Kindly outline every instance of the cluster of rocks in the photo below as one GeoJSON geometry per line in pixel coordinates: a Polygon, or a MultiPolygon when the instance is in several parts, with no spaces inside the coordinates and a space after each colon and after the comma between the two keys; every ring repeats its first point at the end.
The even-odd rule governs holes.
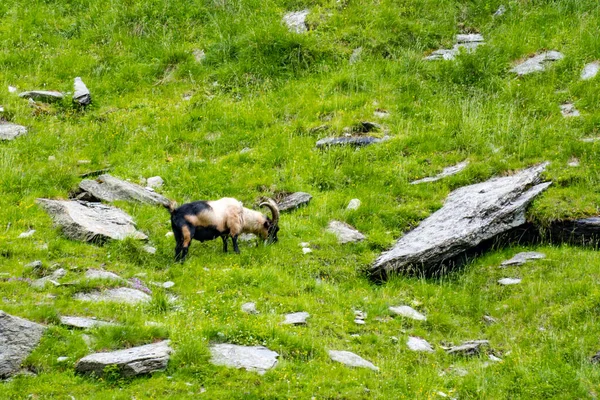
{"type": "Polygon", "coordinates": [[[454,60],[461,50],[462,49],[469,53],[473,52],[481,45],[485,44],[483,36],[480,34],[458,34],[455,38],[455,45],[450,49],[442,49],[436,50],[423,59],[430,61],[431,60],[454,60]]]}

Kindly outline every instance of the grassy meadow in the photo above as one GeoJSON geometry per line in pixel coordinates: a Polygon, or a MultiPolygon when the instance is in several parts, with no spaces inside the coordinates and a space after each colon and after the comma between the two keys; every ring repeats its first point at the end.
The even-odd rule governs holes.
{"type": "Polygon", "coordinates": [[[600,77],[581,82],[582,66],[600,58],[600,3],[596,0],[416,0],[257,1],[253,0],[5,0],[0,3],[0,103],[6,109],[1,118],[29,127],[29,134],[0,143],[0,310],[50,326],[40,344],[24,363],[36,375],[21,375],[0,383],[0,399],[182,399],[436,399],[444,394],[457,399],[596,398],[600,393],[600,368],[588,361],[600,348],[600,256],[594,248],[548,245],[494,249],[456,272],[439,279],[397,276],[382,284],[371,283],[364,270],[401,235],[440,207],[451,190],[550,160],[545,177],[554,184],[532,204],[527,217],[540,223],[599,214],[600,198],[600,143],[579,140],[600,136],[600,77]],[[159,192],[178,202],[234,196],[252,208],[260,198],[304,190],[314,197],[308,206],[281,215],[279,242],[269,247],[242,242],[240,254],[223,254],[221,241],[193,242],[185,265],[173,263],[174,247],[168,213],[160,207],[121,202],[115,204],[131,214],[158,252],[149,254],[134,240],[95,245],[67,240],[35,202],[35,198],[68,198],[85,172],[109,167],[111,175],[137,183],[158,174],[166,182],[159,192]],[[99,379],[75,375],[74,362],[91,352],[145,344],[169,338],[175,351],[165,372],[128,380],[114,373],[99,379]],[[139,277],[152,291],[152,302],[142,306],[82,303],[72,299],[73,293],[118,285],[107,281],[83,282],[87,268],[103,268],[127,278],[139,277]],[[215,342],[265,346],[279,353],[279,364],[264,375],[210,365],[209,344],[215,342]],[[391,140],[362,148],[315,149],[316,140],[341,134],[361,121],[380,122],[391,140]],[[62,103],[33,107],[7,88],[72,91],[75,76],[82,76],[94,101],[85,111],[73,105],[69,94],[62,103]],[[462,53],[453,61],[422,61],[433,49],[452,47],[456,33],[482,33],[487,43],[470,54],[462,53]],[[558,50],[566,56],[544,72],[521,77],[509,72],[515,63],[543,50],[558,50]],[[38,259],[49,269],[61,267],[68,271],[62,286],[33,289],[26,281],[37,277],[27,264],[38,259]],[[485,338],[500,362],[491,362],[486,353],[470,358],[448,356],[440,346],[485,338]],[[93,316],[123,324],[81,332],[58,325],[59,315],[93,316]],[[364,242],[342,245],[325,229],[331,219],[347,222],[368,236],[364,242]],[[328,350],[349,350],[376,364],[381,370],[353,369],[329,360],[328,350]],[[282,21],[283,13],[309,8],[307,34],[290,33],[282,21]],[[498,268],[502,261],[523,250],[543,251],[547,257],[518,267],[498,268]],[[429,176],[467,159],[467,170],[437,182],[410,186],[412,180],[429,176]],[[387,307],[408,304],[427,315],[425,323],[392,316],[387,307]],[[437,349],[432,353],[415,353],[405,346],[408,336],[423,337],[437,349]],[[307,326],[281,326],[284,314],[297,311],[310,312],[307,326]],[[573,101],[582,117],[563,118],[558,105],[573,101]],[[495,282],[504,277],[523,278],[521,285],[502,287],[495,282]],[[252,300],[260,314],[247,316],[239,307],[252,300]],[[366,325],[354,324],[354,309],[367,312],[366,325]],[[352,197],[363,202],[358,210],[345,210],[352,197]],[[161,289],[151,282],[175,281],[172,289],[161,289]],[[361,46],[360,60],[350,65],[350,54],[361,46]],[[309,242],[313,253],[303,254],[300,243],[309,242]],[[507,7],[504,16],[492,17],[502,3],[507,7]],[[482,316],[491,315],[499,322],[488,326],[482,316]],[[376,110],[389,111],[387,119],[374,116],[376,110]],[[29,238],[17,237],[31,228],[37,231],[29,238]],[[206,58],[195,60],[200,49],[206,58]]]}

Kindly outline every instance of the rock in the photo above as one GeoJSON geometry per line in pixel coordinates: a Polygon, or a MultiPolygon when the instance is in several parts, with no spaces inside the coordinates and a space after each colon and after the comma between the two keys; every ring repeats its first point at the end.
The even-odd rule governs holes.
{"type": "Polygon", "coordinates": [[[165,235],[165,237],[170,237],[174,236],[174,233],[172,232],[167,232],[165,235]]]}
{"type": "Polygon", "coordinates": [[[38,270],[42,268],[43,264],[42,261],[38,260],[36,260],[34,261],[29,263],[24,266],[26,268],[30,268],[34,270],[38,270]]]}
{"type": "Polygon", "coordinates": [[[0,122],[0,140],[8,140],[6,141],[12,140],[18,137],[27,133],[27,128],[23,126],[11,123],[0,122]]]}
{"type": "Polygon", "coordinates": [[[95,269],[88,269],[84,275],[86,279],[91,280],[97,279],[100,280],[106,280],[119,281],[123,279],[118,275],[114,273],[107,271],[95,269]]]}
{"type": "Polygon", "coordinates": [[[308,242],[302,242],[298,244],[303,248],[310,247],[310,243],[308,242]]]}
{"type": "Polygon", "coordinates": [[[375,371],[379,371],[379,368],[374,365],[370,362],[355,354],[351,352],[347,351],[341,351],[332,350],[328,351],[330,358],[334,361],[339,362],[343,364],[351,367],[368,368],[375,371]]]}
{"type": "Polygon", "coordinates": [[[363,49],[362,47],[357,47],[359,48],[354,49],[349,59],[349,64],[352,65],[360,61],[363,49]]]}
{"type": "Polygon", "coordinates": [[[492,354],[489,354],[488,357],[490,361],[497,362],[501,362],[504,361],[500,358],[492,354]]]}
{"type": "Polygon", "coordinates": [[[285,211],[297,208],[301,206],[309,203],[312,198],[310,194],[303,192],[296,192],[289,195],[279,202],[278,203],[278,207],[280,211],[285,211]]]}
{"type": "Polygon", "coordinates": [[[494,12],[493,17],[499,17],[505,14],[506,10],[506,7],[504,5],[500,5],[498,9],[494,12]]]}
{"type": "Polygon", "coordinates": [[[82,106],[86,106],[90,104],[92,100],[91,97],[90,91],[80,77],[76,77],[74,80],[74,88],[73,101],[78,104],[82,106]]]}
{"type": "Polygon", "coordinates": [[[201,63],[205,60],[206,56],[205,51],[202,49],[195,49],[192,54],[194,58],[197,63],[201,63]]]}
{"type": "Polygon", "coordinates": [[[497,323],[497,320],[491,316],[485,315],[483,317],[484,322],[491,325],[497,323]]]}
{"type": "Polygon", "coordinates": [[[361,201],[358,199],[351,199],[346,209],[349,210],[357,210],[360,206],[361,205],[361,201]]]}
{"type": "Polygon", "coordinates": [[[61,363],[64,362],[68,361],[69,359],[69,357],[62,356],[57,358],[57,362],[61,363]]]}
{"type": "Polygon", "coordinates": [[[150,254],[155,254],[157,250],[156,248],[148,245],[144,245],[143,247],[142,245],[142,249],[146,252],[150,254]]]}
{"type": "Polygon", "coordinates": [[[560,60],[564,58],[563,54],[557,51],[547,51],[534,56],[519,64],[510,70],[511,72],[515,73],[520,76],[540,71],[544,71],[550,63],[560,60]]]}
{"type": "Polygon", "coordinates": [[[368,136],[352,136],[348,137],[344,136],[345,137],[331,137],[322,139],[316,142],[316,147],[319,148],[334,146],[342,146],[347,145],[359,147],[382,142],[384,139],[368,136]]]}
{"type": "Polygon", "coordinates": [[[480,34],[457,34],[455,38],[456,43],[479,43],[484,42],[484,37],[480,34]]]}
{"type": "Polygon", "coordinates": [[[593,356],[592,357],[590,361],[595,364],[596,364],[600,363],[600,351],[593,356]]]}
{"type": "Polygon", "coordinates": [[[365,320],[367,316],[367,313],[360,310],[356,310],[354,311],[355,317],[354,321],[356,324],[363,325],[365,324],[365,320]]]}
{"type": "Polygon", "coordinates": [[[541,259],[545,258],[545,254],[537,252],[521,252],[512,257],[512,258],[501,263],[502,268],[503,267],[517,265],[521,265],[525,264],[528,260],[541,259]]]}
{"type": "Polygon", "coordinates": [[[582,219],[572,220],[561,220],[553,222],[547,229],[546,232],[547,236],[555,243],[568,243],[576,245],[582,245],[586,246],[590,245],[594,246],[600,243],[600,217],[596,216],[582,219]]]}
{"type": "Polygon", "coordinates": [[[100,292],[96,291],[87,293],[81,292],[74,295],[74,299],[83,301],[102,302],[112,302],[135,305],[135,304],[147,302],[151,300],[151,296],[139,290],[125,287],[120,287],[122,288],[107,289],[100,292]]]}
{"type": "Polygon", "coordinates": [[[586,65],[585,65],[582,71],[580,76],[581,80],[589,80],[593,78],[597,75],[600,70],[600,61],[595,61],[586,65]]]}
{"type": "Polygon", "coordinates": [[[305,22],[306,18],[310,11],[307,9],[295,12],[289,12],[284,15],[283,21],[291,32],[297,33],[299,34],[307,32],[307,26],[305,22]]]}
{"type": "Polygon", "coordinates": [[[499,280],[498,281],[499,284],[507,286],[508,285],[514,285],[518,284],[523,280],[519,278],[503,278],[499,280]]]}
{"type": "Polygon", "coordinates": [[[380,118],[387,118],[391,115],[390,114],[388,111],[381,109],[376,109],[373,114],[374,114],[375,117],[380,118]]]}
{"type": "Polygon", "coordinates": [[[175,283],[171,281],[167,281],[162,284],[163,289],[164,288],[167,289],[171,288],[175,286],[175,283]]]}
{"type": "Polygon", "coordinates": [[[485,346],[489,346],[489,340],[476,340],[474,341],[470,341],[464,342],[460,345],[451,347],[446,350],[448,354],[460,355],[465,356],[473,356],[479,354],[481,347],[485,346]]]}
{"type": "Polygon", "coordinates": [[[426,316],[413,309],[412,307],[404,305],[400,306],[394,307],[389,307],[389,310],[393,313],[400,316],[410,318],[415,320],[424,321],[426,320],[426,316]]]}
{"type": "Polygon", "coordinates": [[[246,154],[251,152],[252,150],[252,149],[248,147],[244,147],[241,151],[240,149],[240,154],[246,154]]]}
{"type": "Polygon", "coordinates": [[[221,343],[223,344],[214,344],[210,346],[210,351],[212,356],[211,363],[215,365],[221,365],[239,369],[243,368],[249,371],[255,371],[262,375],[268,370],[276,366],[279,354],[262,346],[242,346],[231,344],[221,343]]]}
{"type": "Polygon", "coordinates": [[[579,159],[575,158],[571,158],[567,164],[567,166],[572,167],[578,167],[580,166],[580,162],[579,159]]]}
{"type": "Polygon", "coordinates": [[[32,287],[40,289],[45,287],[46,283],[51,283],[56,286],[60,285],[57,281],[65,276],[67,272],[64,269],[60,268],[52,273],[51,275],[44,277],[32,282],[31,285],[32,287]]]}
{"type": "Polygon", "coordinates": [[[8,86],[8,91],[9,93],[13,93],[17,92],[17,88],[13,86],[8,85],[10,86],[8,86]]]}
{"type": "Polygon", "coordinates": [[[164,180],[159,176],[155,176],[147,179],[147,186],[151,188],[155,188],[162,187],[164,183],[164,180]]]}
{"type": "Polygon", "coordinates": [[[89,355],[79,360],[75,366],[76,372],[83,374],[94,374],[99,377],[103,376],[106,367],[112,366],[116,365],[123,377],[130,377],[162,370],[166,368],[172,351],[169,339],[161,342],[110,352],[102,352],[89,355]]]}
{"type": "Polygon", "coordinates": [[[302,248],[303,255],[304,254],[312,253],[312,249],[306,247],[302,248]]]}
{"type": "Polygon", "coordinates": [[[434,352],[434,350],[430,344],[425,340],[421,338],[409,336],[409,337],[406,344],[410,350],[424,352],[434,352]]]}
{"type": "Polygon", "coordinates": [[[37,199],[38,203],[50,214],[55,224],[61,227],[64,235],[74,240],[93,242],[103,242],[110,239],[121,240],[127,237],[143,240],[147,239],[146,235],[136,230],[132,217],[120,209],[99,203],[79,201],[68,201],[44,199],[37,199]]]}
{"type": "Polygon", "coordinates": [[[31,229],[27,231],[22,233],[17,237],[19,238],[28,238],[32,236],[37,231],[33,229],[31,229]]]}
{"type": "Polygon", "coordinates": [[[375,277],[384,278],[391,272],[410,272],[421,271],[429,274],[444,272],[443,266],[457,264],[464,261],[468,251],[484,242],[525,224],[525,211],[528,204],[551,184],[551,182],[539,184],[541,176],[548,163],[544,163],[522,171],[511,176],[494,178],[484,182],[460,188],[450,194],[441,208],[399,239],[393,248],[383,253],[375,262],[371,268],[371,274],[375,277]]]}
{"type": "Polygon", "coordinates": [[[478,34],[458,34],[455,38],[455,44],[452,49],[440,49],[433,52],[428,56],[423,59],[426,60],[453,60],[460,52],[462,48],[468,53],[473,52],[479,46],[484,44],[484,39],[482,35],[478,34]]]}
{"type": "Polygon", "coordinates": [[[0,378],[7,378],[13,375],[19,371],[22,363],[33,350],[37,347],[46,328],[39,324],[17,317],[12,316],[0,310],[0,378]]]}
{"type": "Polygon", "coordinates": [[[118,200],[133,201],[154,205],[169,205],[169,200],[163,196],[148,190],[141,186],[115,178],[108,174],[103,174],[95,180],[82,180],[79,187],[82,192],[87,192],[97,199],[110,202],[118,200]]]}
{"type": "Polygon", "coordinates": [[[27,99],[31,99],[35,101],[39,101],[47,103],[55,102],[59,102],[64,98],[64,94],[60,92],[56,91],[39,91],[30,91],[19,93],[19,97],[27,99]]]}
{"type": "Polygon", "coordinates": [[[411,184],[417,184],[437,181],[448,176],[454,175],[460,172],[465,169],[468,165],[468,161],[463,161],[453,166],[444,168],[441,173],[433,177],[428,177],[424,178],[411,182],[411,184]]]}
{"type": "Polygon", "coordinates": [[[259,313],[257,309],[256,308],[256,304],[253,302],[247,302],[249,303],[244,303],[241,307],[241,309],[244,313],[249,314],[257,314],[259,313]]]}
{"type": "Polygon", "coordinates": [[[113,323],[95,319],[96,318],[92,318],[73,316],[61,316],[60,319],[61,324],[71,327],[84,329],[88,329],[101,326],[112,326],[117,325],[113,323]]]}
{"type": "Polygon", "coordinates": [[[570,103],[564,103],[566,104],[561,104],[559,107],[561,111],[561,113],[565,118],[572,117],[578,117],[580,116],[580,112],[575,108],[574,104],[570,103]]]}
{"type": "Polygon", "coordinates": [[[331,221],[328,226],[327,231],[336,235],[340,244],[355,242],[363,240],[367,237],[351,226],[343,222],[337,221],[331,221]]]}
{"type": "Polygon", "coordinates": [[[257,236],[251,233],[243,233],[238,236],[238,241],[245,242],[249,242],[255,239],[257,239],[257,236]]]}
{"type": "Polygon", "coordinates": [[[307,319],[311,315],[307,312],[298,312],[294,313],[287,314],[286,313],[284,322],[281,324],[288,325],[305,325],[307,319]]]}

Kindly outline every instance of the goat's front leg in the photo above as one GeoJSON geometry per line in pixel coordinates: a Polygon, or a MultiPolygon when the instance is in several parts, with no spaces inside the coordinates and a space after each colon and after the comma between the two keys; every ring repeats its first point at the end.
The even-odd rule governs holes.
{"type": "Polygon", "coordinates": [[[238,254],[240,253],[240,251],[238,245],[238,235],[234,235],[233,237],[232,235],[232,240],[234,248],[234,252],[238,254]]]}
{"type": "Polygon", "coordinates": [[[223,235],[222,237],[221,235],[223,242],[223,250],[226,254],[228,250],[228,237],[227,235],[223,235]]]}

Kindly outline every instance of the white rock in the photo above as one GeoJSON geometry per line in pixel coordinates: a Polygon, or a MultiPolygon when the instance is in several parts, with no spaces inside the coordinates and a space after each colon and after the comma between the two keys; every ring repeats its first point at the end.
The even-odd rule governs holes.
{"type": "Polygon", "coordinates": [[[506,7],[504,5],[500,5],[499,7],[493,15],[495,17],[499,17],[505,14],[506,10],[506,7]]]}
{"type": "Polygon", "coordinates": [[[285,319],[283,323],[281,324],[290,325],[302,325],[306,324],[306,322],[307,318],[311,315],[307,312],[295,312],[297,313],[292,313],[285,315],[285,319]]]}
{"type": "Polygon", "coordinates": [[[421,338],[409,336],[406,344],[410,350],[416,351],[427,352],[432,352],[434,351],[431,345],[425,340],[421,338]]]}
{"type": "Polygon", "coordinates": [[[171,230],[169,233],[168,231],[165,235],[165,237],[170,237],[174,235],[174,234],[171,230]]]}
{"type": "Polygon", "coordinates": [[[284,15],[283,21],[291,32],[294,32],[299,34],[307,32],[307,27],[305,21],[310,11],[307,9],[295,12],[289,12],[284,15]]]}
{"type": "Polygon", "coordinates": [[[548,51],[536,55],[519,64],[510,70],[511,72],[515,73],[520,76],[528,74],[535,72],[543,71],[546,69],[550,62],[558,61],[564,58],[563,54],[557,51],[548,51]]]}
{"type": "Polygon", "coordinates": [[[74,299],[83,301],[102,302],[112,302],[128,304],[135,304],[148,302],[151,300],[151,296],[141,291],[135,289],[120,287],[122,288],[109,289],[99,292],[95,292],[85,293],[81,292],[74,295],[74,299]]]}
{"type": "Polygon", "coordinates": [[[157,188],[163,186],[164,182],[162,178],[159,176],[155,176],[147,179],[147,186],[151,188],[157,188]]]}
{"type": "Polygon", "coordinates": [[[145,245],[141,248],[145,251],[150,254],[155,254],[157,250],[156,248],[148,245],[145,245]]]}
{"type": "Polygon", "coordinates": [[[360,61],[361,56],[363,49],[362,47],[357,47],[359,48],[354,49],[352,54],[351,55],[349,60],[349,64],[352,65],[359,61],[360,61]]]}
{"type": "Polygon", "coordinates": [[[488,356],[491,361],[497,362],[501,362],[504,361],[500,358],[495,356],[496,355],[490,354],[488,356]]]}
{"type": "Polygon", "coordinates": [[[361,204],[361,202],[360,200],[355,198],[356,199],[351,199],[346,209],[349,210],[355,210],[359,208],[361,204]]]}
{"type": "Polygon", "coordinates": [[[389,310],[393,313],[397,315],[413,319],[415,320],[424,321],[426,320],[426,316],[413,309],[412,307],[404,305],[400,306],[394,307],[389,307],[389,310]]]}
{"type": "Polygon", "coordinates": [[[0,123],[0,140],[12,140],[27,133],[27,128],[23,126],[11,123],[0,123]]]}
{"type": "Polygon", "coordinates": [[[8,85],[10,86],[8,86],[8,91],[9,93],[13,93],[17,92],[17,88],[13,86],[8,85]]]}
{"type": "Polygon", "coordinates": [[[303,255],[304,254],[312,253],[312,249],[304,247],[305,248],[302,248],[303,255]]]}
{"type": "Polygon", "coordinates": [[[373,112],[374,116],[378,118],[388,118],[390,115],[389,111],[378,109],[373,112]]]}
{"type": "Polygon", "coordinates": [[[463,161],[453,166],[444,168],[439,174],[433,177],[428,177],[424,178],[411,182],[411,184],[417,184],[437,181],[448,176],[457,174],[463,170],[468,166],[468,161],[463,161]]]}
{"type": "Polygon", "coordinates": [[[44,287],[46,283],[50,283],[56,286],[61,285],[57,281],[62,278],[66,275],[67,271],[62,268],[55,270],[51,275],[41,278],[31,283],[32,287],[40,289],[44,287]]]}
{"type": "Polygon", "coordinates": [[[99,320],[92,318],[73,316],[61,316],[60,319],[61,324],[72,327],[84,329],[87,329],[100,326],[112,326],[117,325],[110,322],[99,320]]]}
{"type": "Polygon", "coordinates": [[[197,63],[201,63],[206,57],[205,51],[202,49],[195,49],[193,52],[193,54],[194,58],[197,63]]]}
{"type": "Polygon", "coordinates": [[[118,281],[123,279],[118,275],[114,273],[107,271],[96,269],[88,269],[84,275],[86,279],[92,280],[96,279],[101,280],[107,280],[118,281]]]}
{"type": "Polygon", "coordinates": [[[579,159],[575,158],[571,158],[567,164],[570,167],[578,167],[580,166],[580,162],[579,159]]]}
{"type": "Polygon", "coordinates": [[[541,259],[545,258],[545,254],[537,252],[522,252],[518,253],[510,259],[503,262],[501,264],[502,267],[517,265],[523,265],[529,260],[541,259]]]}
{"type": "Polygon", "coordinates": [[[498,279],[498,283],[502,285],[513,285],[521,283],[522,279],[518,278],[503,278],[499,280],[498,279]]]}
{"type": "Polygon", "coordinates": [[[36,231],[37,230],[31,229],[27,231],[22,233],[17,237],[19,238],[28,238],[32,236],[36,231]]]}
{"type": "Polygon", "coordinates": [[[575,108],[574,104],[570,103],[564,103],[566,104],[562,104],[559,106],[562,116],[566,118],[573,117],[578,117],[580,116],[580,112],[575,108]]]}
{"type": "Polygon", "coordinates": [[[301,242],[299,245],[304,248],[305,247],[310,247],[310,243],[308,242],[301,242]]]}
{"type": "Polygon", "coordinates": [[[58,357],[57,360],[57,362],[64,362],[69,360],[69,357],[61,356],[63,357],[58,357]]]}
{"type": "Polygon", "coordinates": [[[370,362],[355,354],[351,352],[347,351],[343,351],[329,350],[329,355],[332,360],[343,364],[351,367],[368,368],[375,371],[379,371],[379,368],[374,365],[370,362]]]}
{"type": "Polygon", "coordinates": [[[600,61],[594,61],[594,62],[587,64],[583,69],[581,73],[581,80],[589,80],[593,78],[597,75],[600,70],[600,61]]]}
{"type": "Polygon", "coordinates": [[[256,308],[256,304],[253,302],[246,302],[248,303],[244,303],[241,307],[241,309],[244,313],[251,314],[257,314],[259,313],[257,309],[256,308]]]}
{"type": "Polygon", "coordinates": [[[167,281],[162,284],[163,289],[164,288],[167,289],[172,288],[175,284],[175,283],[171,281],[167,281]]]}
{"type": "Polygon", "coordinates": [[[332,233],[336,235],[340,244],[350,243],[363,240],[367,237],[351,226],[343,222],[337,221],[331,221],[328,226],[327,231],[332,233]]]}
{"type": "Polygon", "coordinates": [[[222,365],[239,369],[243,368],[249,371],[255,371],[262,375],[268,370],[276,366],[279,354],[262,346],[257,346],[249,347],[223,343],[221,344],[215,344],[210,346],[210,351],[212,356],[211,363],[215,365],[222,365]]]}

